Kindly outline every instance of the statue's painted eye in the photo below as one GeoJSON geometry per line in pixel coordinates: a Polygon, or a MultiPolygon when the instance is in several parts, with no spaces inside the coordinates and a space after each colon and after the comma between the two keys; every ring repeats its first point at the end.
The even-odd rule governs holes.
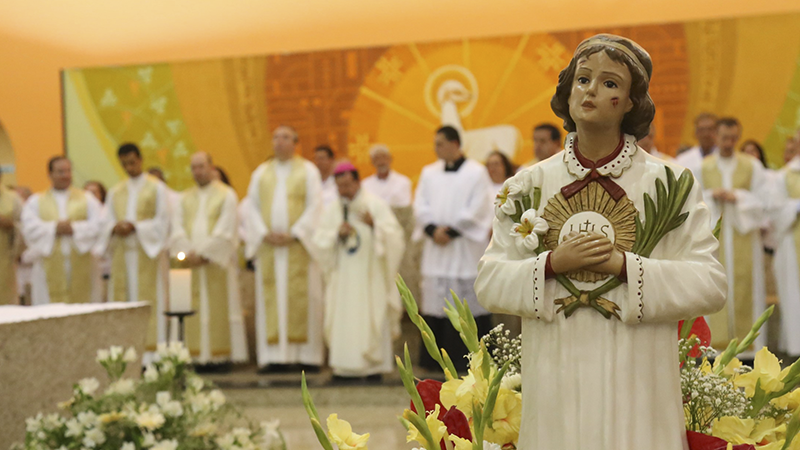
{"type": "Polygon", "coordinates": [[[614,81],[608,80],[604,82],[604,85],[608,88],[616,88],[618,87],[616,83],[614,81]]]}
{"type": "Polygon", "coordinates": [[[583,76],[582,76],[578,78],[578,82],[581,84],[587,84],[589,83],[589,79],[587,77],[583,76]]]}

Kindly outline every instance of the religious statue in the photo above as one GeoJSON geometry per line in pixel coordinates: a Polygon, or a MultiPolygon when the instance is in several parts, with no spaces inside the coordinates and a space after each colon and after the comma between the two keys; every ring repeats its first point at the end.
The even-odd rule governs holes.
{"type": "Polygon", "coordinates": [[[656,109],[648,91],[653,66],[648,52],[629,39],[603,33],[581,42],[568,66],[561,72],[551,105],[569,133],[561,154],[530,167],[507,180],[497,198],[492,243],[481,260],[475,287],[478,299],[491,312],[520,315],[523,320],[523,415],[518,448],[529,450],[681,450],[687,448],[678,368],[677,321],[717,312],[725,303],[727,282],[724,270],[713,254],[719,245],[709,224],[709,211],[690,171],[647,154],[636,143],[647,134],[656,109]]]}

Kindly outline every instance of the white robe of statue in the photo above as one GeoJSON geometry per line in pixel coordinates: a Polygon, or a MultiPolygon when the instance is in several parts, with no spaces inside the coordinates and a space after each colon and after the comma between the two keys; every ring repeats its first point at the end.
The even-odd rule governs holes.
{"type": "Polygon", "coordinates": [[[798,225],[797,221],[800,210],[800,198],[792,198],[787,191],[786,177],[800,177],[800,157],[794,157],[779,174],[774,185],[774,194],[770,203],[770,209],[775,241],[773,265],[781,314],[781,330],[779,344],[780,350],[794,357],[800,355],[800,266],[798,262],[798,243],[795,239],[795,229],[798,225]]]}
{"type": "Polygon", "coordinates": [[[353,200],[348,203],[348,220],[357,234],[342,242],[338,233],[344,220],[342,199],[338,199],[326,208],[315,236],[315,244],[319,250],[320,262],[326,279],[324,332],[329,349],[329,364],[337,376],[365,376],[392,371],[395,366],[391,341],[398,336],[402,308],[395,280],[405,247],[404,231],[387,203],[362,188],[353,200]],[[368,225],[360,219],[367,212],[373,217],[374,227],[368,225]]]}
{"type": "MultiPolygon", "coordinates": [[[[737,260],[734,249],[733,234],[734,229],[740,233],[748,233],[754,230],[760,230],[766,216],[768,199],[772,190],[763,165],[755,158],[748,158],[753,167],[750,190],[735,189],[736,203],[720,203],[713,200],[713,189],[704,189],[703,193],[704,199],[710,211],[710,225],[713,230],[722,216],[721,244],[726,249],[724,265],[729,283],[726,297],[728,301],[728,311],[730,315],[736,314],[733,306],[735,265],[737,260]]],[[[754,321],[766,310],[766,287],[763,244],[761,233],[756,231],[751,239],[752,255],[752,317],[754,321]]],[[[732,190],[733,180],[737,158],[724,158],[719,155],[717,167],[722,177],[723,188],[732,190]]],[[[766,345],[768,322],[762,326],[759,336],[753,344],[753,349],[742,353],[740,357],[753,358],[758,350],[766,345]]],[[[697,180],[703,187],[702,169],[701,175],[697,180]]],[[[740,339],[745,336],[735,336],[740,339]]]]}
{"type": "MultiPolygon", "coordinates": [[[[211,184],[198,189],[198,204],[190,239],[183,228],[184,212],[180,204],[174,207],[170,253],[174,256],[181,252],[185,254],[192,252],[227,270],[227,288],[228,317],[230,332],[230,344],[231,354],[216,358],[221,361],[246,362],[248,358],[246,336],[241,306],[238,273],[238,251],[237,198],[234,190],[228,187],[226,196],[216,223],[213,229],[209,230],[208,212],[207,208],[211,192],[211,184]]],[[[202,365],[213,361],[211,348],[209,327],[211,320],[209,316],[209,301],[225,301],[226,299],[209,299],[205,267],[201,266],[192,273],[200,277],[200,308],[198,312],[200,321],[200,356],[195,360],[202,365]]]]}
{"type": "Polygon", "coordinates": [[[391,208],[402,208],[410,206],[412,201],[412,184],[409,178],[391,169],[389,173],[385,179],[380,179],[376,173],[364,179],[361,184],[361,188],[377,196],[386,202],[391,208]]]}
{"type": "MultiPolygon", "coordinates": [[[[39,202],[41,194],[33,194],[24,205],[22,213],[22,230],[26,245],[25,260],[32,263],[30,277],[32,305],[40,305],[50,303],[46,274],[42,263],[42,259],[52,254],[53,251],[60,251],[65,255],[64,262],[66,275],[71,272],[69,255],[73,246],[79,254],[84,254],[90,251],[96,243],[101,230],[102,220],[102,206],[93,195],[87,192],[87,221],[72,222],[73,236],[62,236],[60,249],[54,249],[56,237],[56,222],[49,222],[41,220],[39,212],[39,202]]],[[[61,221],[67,219],[67,206],[69,198],[69,190],[53,190],[53,196],[56,202],[61,221]]],[[[102,295],[102,287],[97,276],[93,276],[94,281],[91,297],[91,302],[98,302],[102,295]]],[[[100,271],[95,260],[95,272],[100,271]]]]}
{"type": "MultiPolygon", "coordinates": [[[[307,342],[303,344],[289,343],[286,326],[280,326],[278,344],[271,345],[267,343],[266,316],[263,286],[258,275],[255,282],[256,308],[256,330],[258,365],[298,363],[312,365],[320,365],[324,362],[323,325],[322,277],[318,266],[313,260],[315,255],[312,247],[313,233],[318,224],[322,199],[321,179],[318,169],[310,161],[304,161],[306,172],[306,208],[294,225],[289,228],[287,180],[291,170],[291,160],[284,163],[276,161],[275,169],[277,178],[271,212],[272,224],[264,224],[260,210],[260,181],[267,164],[261,164],[252,175],[248,191],[250,209],[247,222],[247,238],[245,242],[245,254],[248,259],[254,258],[260,245],[267,245],[263,241],[269,231],[288,233],[300,240],[312,258],[308,272],[308,329],[307,342]]],[[[274,253],[279,324],[286,324],[288,315],[288,249],[277,247],[274,253]]],[[[256,274],[262,273],[257,257],[255,263],[256,274]]]]}
{"type": "MultiPolygon", "coordinates": [[[[677,344],[677,321],[716,312],[725,302],[726,278],[722,266],[712,255],[719,245],[709,226],[709,211],[703,202],[700,188],[695,184],[682,211],[690,213],[684,224],[664,237],[647,258],[626,252],[627,283],[602,296],[620,306],[620,320],[605,318],[592,308],[580,308],[569,319],[557,311],[556,299],[568,297],[568,291],[555,280],[544,278],[548,251],[537,256],[520,253],[511,234],[512,220],[504,214],[495,219],[492,242],[481,261],[475,286],[480,302],[492,312],[519,315],[523,323],[523,409],[518,448],[528,450],[687,450],[683,409],[681,398],[677,344]]],[[[683,170],[677,166],[655,158],[639,150],[619,155],[612,163],[597,170],[603,176],[615,169],[619,176],[612,180],[623,188],[644,220],[644,193],[656,199],[656,178],[666,180],[665,166],[670,166],[678,177],[683,170]]],[[[575,159],[572,164],[571,144],[574,134],[567,136],[567,150],[516,175],[514,179],[528,178],[533,186],[541,187],[542,200],[538,213],[542,213],[549,200],[565,186],[589,174],[575,159]]],[[[575,284],[580,289],[593,289],[603,282],[575,284]]],[[[627,144],[636,150],[634,137],[628,135],[627,144]]]]}

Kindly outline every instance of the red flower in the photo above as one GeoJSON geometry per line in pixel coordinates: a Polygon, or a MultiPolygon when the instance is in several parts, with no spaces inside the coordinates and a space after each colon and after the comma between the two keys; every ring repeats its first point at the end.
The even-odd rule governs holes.
{"type": "MultiPolygon", "coordinates": [[[[715,437],[692,431],[687,430],[686,432],[690,450],[726,450],[728,444],[725,440],[715,437]]],[[[750,444],[740,444],[732,446],[734,450],[755,450],[755,446],[750,444]]]]}
{"type": "MultiPolygon", "coordinates": [[[[705,346],[709,346],[711,341],[711,333],[708,325],[703,317],[698,317],[693,324],[689,334],[689,338],[693,335],[697,337],[700,341],[699,345],[695,346],[691,351],[688,356],[692,358],[697,358],[701,356],[699,348],[700,345],[705,346]]],[[[684,322],[682,319],[679,323],[678,334],[680,336],[684,322]]]]}
{"type": "Polygon", "coordinates": [[[446,427],[449,434],[472,441],[472,437],[468,419],[466,417],[463,413],[454,406],[444,415],[442,420],[446,427]]]}
{"type": "MultiPolygon", "coordinates": [[[[423,402],[424,407],[427,413],[433,412],[437,404],[440,406],[440,410],[438,418],[441,421],[447,411],[440,401],[440,391],[443,383],[435,380],[427,379],[420,381],[417,385],[417,389],[423,402]]],[[[412,400],[410,408],[412,412],[417,412],[412,400]]]]}

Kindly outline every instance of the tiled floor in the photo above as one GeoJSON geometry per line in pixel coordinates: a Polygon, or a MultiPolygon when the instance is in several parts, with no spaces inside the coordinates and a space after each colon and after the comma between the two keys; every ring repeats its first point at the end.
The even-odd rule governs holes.
{"type": "MultiPolygon", "coordinates": [[[[334,386],[329,385],[330,373],[325,372],[309,376],[309,388],[323,422],[331,413],[337,413],[339,417],[351,423],[355,432],[361,434],[370,433],[369,448],[381,450],[406,450],[415,447],[405,442],[406,432],[397,418],[409,404],[408,396],[398,379],[392,375],[380,385],[334,386]]],[[[206,376],[223,389],[230,403],[240,408],[247,418],[257,423],[264,420],[279,419],[289,450],[321,450],[302,403],[299,376],[295,374],[275,375],[256,375],[254,367],[238,368],[233,374],[206,376]]]]}

